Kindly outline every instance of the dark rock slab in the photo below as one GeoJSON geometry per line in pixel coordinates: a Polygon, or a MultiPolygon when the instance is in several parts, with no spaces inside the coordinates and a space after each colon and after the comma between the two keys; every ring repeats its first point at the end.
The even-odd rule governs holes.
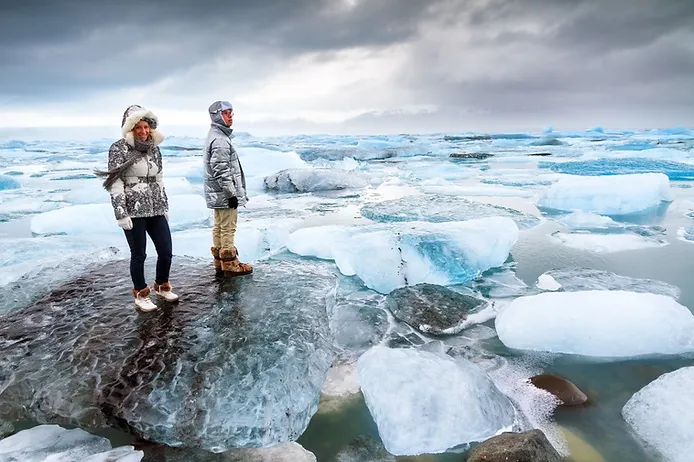
{"type": "Polygon", "coordinates": [[[216,281],[210,263],[176,257],[171,279],[182,298],[177,305],[163,305],[156,313],[138,314],[133,307],[127,261],[110,262],[58,287],[34,303],[0,318],[0,418],[95,427],[116,426],[149,441],[219,452],[236,447],[262,447],[298,439],[318,407],[320,391],[334,355],[325,308],[337,282],[332,265],[319,262],[281,261],[258,264],[252,276],[216,281]]]}
{"type": "Polygon", "coordinates": [[[386,299],[386,305],[396,319],[404,322],[423,333],[440,336],[447,335],[453,335],[461,331],[464,327],[464,323],[468,315],[477,310],[486,303],[484,300],[456,292],[445,287],[432,284],[425,283],[396,289],[389,294],[386,299]]]}
{"type": "Polygon", "coordinates": [[[575,385],[571,382],[561,377],[550,374],[543,374],[529,378],[531,382],[535,387],[545,390],[558,398],[562,402],[562,406],[575,406],[584,404],[588,401],[588,397],[575,385]]]}
{"type": "Polygon", "coordinates": [[[481,443],[470,451],[467,462],[559,462],[563,460],[561,456],[553,447],[545,435],[539,430],[535,429],[521,433],[503,433],[481,443]]]}
{"type": "Polygon", "coordinates": [[[493,154],[487,153],[483,153],[480,152],[476,153],[452,153],[449,157],[453,159],[483,160],[492,157],[494,157],[493,154]]]}

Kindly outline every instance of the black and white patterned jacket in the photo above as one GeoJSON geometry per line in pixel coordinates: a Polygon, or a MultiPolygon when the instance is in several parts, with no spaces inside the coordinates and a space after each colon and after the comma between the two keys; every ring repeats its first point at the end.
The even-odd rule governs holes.
{"type": "MultiPolygon", "coordinates": [[[[168,214],[168,199],[164,188],[162,172],[163,168],[161,152],[158,146],[154,146],[147,155],[140,159],[128,169],[124,173],[111,187],[109,191],[116,219],[124,218],[128,216],[132,218],[150,217],[168,214]]],[[[108,168],[111,169],[123,164],[126,160],[135,154],[133,148],[126,139],[121,139],[111,145],[108,157],[108,168]]]]}

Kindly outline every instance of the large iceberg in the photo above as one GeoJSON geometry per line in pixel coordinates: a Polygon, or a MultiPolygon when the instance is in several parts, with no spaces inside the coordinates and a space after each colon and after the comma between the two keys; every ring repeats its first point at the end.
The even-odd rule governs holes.
{"type": "Polygon", "coordinates": [[[159,311],[140,316],[133,307],[127,260],[101,266],[53,290],[34,304],[0,317],[0,370],[13,372],[0,375],[0,407],[7,419],[78,425],[88,429],[114,425],[149,441],[219,452],[235,447],[265,447],[299,438],[317,408],[324,379],[334,357],[326,311],[335,290],[336,278],[333,266],[322,262],[275,261],[257,265],[252,276],[216,281],[212,265],[180,257],[173,264],[171,279],[185,296],[174,308],[161,302],[159,311]]]}
{"type": "Polygon", "coordinates": [[[622,409],[622,414],[627,423],[641,440],[651,449],[655,450],[665,460],[673,462],[690,462],[694,453],[694,386],[694,367],[685,367],[661,376],[633,395],[622,409]]]}
{"type": "Polygon", "coordinates": [[[668,178],[664,174],[656,173],[643,174],[591,177],[565,177],[547,189],[543,191],[537,203],[538,207],[555,210],[591,212],[602,215],[624,215],[639,212],[659,206],[663,202],[673,201],[668,178]]]}
{"type": "Polygon", "coordinates": [[[483,441],[503,431],[510,431],[516,421],[515,410],[511,402],[494,384],[482,368],[463,358],[455,359],[445,355],[412,349],[393,349],[377,345],[362,355],[357,363],[358,376],[366,404],[378,427],[379,434],[387,450],[394,455],[415,455],[425,453],[440,453],[468,443],[483,441]]]}
{"type": "Polygon", "coordinates": [[[135,451],[132,446],[124,446],[112,449],[110,443],[106,438],[93,435],[79,428],[68,430],[56,425],[42,425],[24,430],[0,441],[0,459],[4,462],[139,462],[145,454],[141,451],[135,451]]]}
{"type": "MultiPolygon", "coordinates": [[[[86,204],[66,207],[34,216],[31,221],[31,232],[38,235],[53,235],[98,234],[108,232],[122,232],[116,223],[114,216],[113,209],[110,204],[86,204]]],[[[173,231],[209,223],[210,213],[205,204],[204,197],[197,195],[169,196],[169,225],[173,231]]]]}
{"type": "Polygon", "coordinates": [[[340,170],[323,168],[289,169],[280,171],[272,175],[265,177],[264,182],[266,190],[289,193],[304,192],[310,192],[358,188],[362,188],[366,186],[366,181],[358,175],[348,172],[340,170]]]}
{"type": "Polygon", "coordinates": [[[518,298],[500,311],[495,322],[498,337],[507,347],[515,349],[554,352],[599,357],[628,357],[657,354],[678,354],[694,351],[694,317],[690,311],[672,298],[662,295],[615,290],[611,291],[590,290],[573,292],[550,292],[518,298]]]}
{"type": "Polygon", "coordinates": [[[358,275],[366,286],[382,293],[388,293],[396,288],[425,282],[442,285],[462,283],[472,280],[488,269],[502,265],[507,258],[518,237],[518,227],[511,219],[503,217],[491,217],[461,222],[431,223],[425,222],[413,222],[351,227],[334,225],[299,229],[290,235],[287,242],[287,249],[299,255],[334,260],[343,275],[358,275]]]}
{"type": "Polygon", "coordinates": [[[427,194],[423,195],[406,196],[402,198],[366,205],[361,210],[363,217],[380,222],[395,222],[424,221],[437,223],[453,221],[462,221],[477,218],[500,216],[512,218],[522,230],[539,224],[541,220],[537,217],[509,208],[491,205],[465,199],[461,197],[442,194],[427,194]]]}

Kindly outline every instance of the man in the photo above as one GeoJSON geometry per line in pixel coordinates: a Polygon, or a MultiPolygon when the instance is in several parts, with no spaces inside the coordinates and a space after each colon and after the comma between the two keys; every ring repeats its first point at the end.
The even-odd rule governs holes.
{"type": "Polygon", "coordinates": [[[253,269],[251,265],[239,261],[234,239],[237,227],[238,207],[245,205],[248,201],[245,178],[237,153],[231,143],[233,116],[233,106],[227,101],[216,101],[208,109],[212,124],[206,140],[204,158],[204,190],[207,206],[214,210],[213,245],[211,249],[217,274],[228,276],[237,276],[251,273],[253,269]]]}

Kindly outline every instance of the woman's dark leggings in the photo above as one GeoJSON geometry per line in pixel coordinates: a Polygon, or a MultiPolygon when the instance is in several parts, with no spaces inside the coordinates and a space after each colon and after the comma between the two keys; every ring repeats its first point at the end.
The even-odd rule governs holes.
{"type": "Polygon", "coordinates": [[[133,229],[124,231],[129,245],[131,254],[130,267],[130,272],[135,290],[141,290],[147,287],[144,271],[144,265],[146,257],[146,234],[150,236],[158,255],[156,267],[156,274],[155,283],[161,284],[169,281],[169,276],[172,258],[172,240],[169,226],[165,216],[158,216],[132,219],[133,229]]]}

